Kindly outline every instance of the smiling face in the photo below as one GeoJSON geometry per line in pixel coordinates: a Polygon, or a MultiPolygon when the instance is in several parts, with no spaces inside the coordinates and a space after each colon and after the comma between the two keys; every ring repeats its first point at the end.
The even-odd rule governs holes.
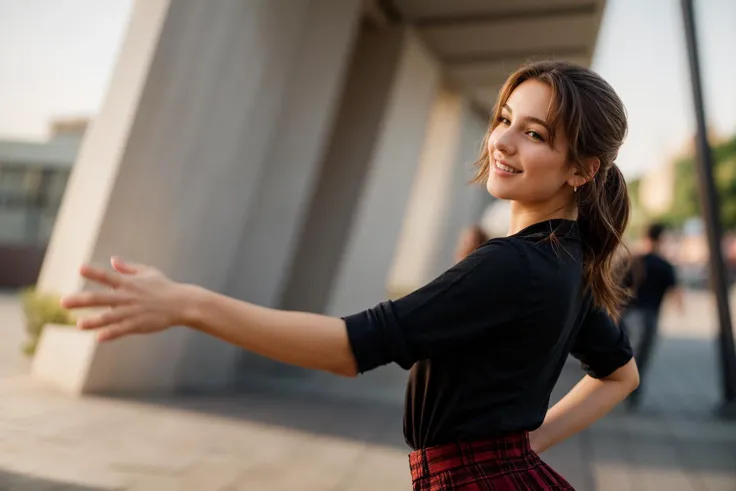
{"type": "Polygon", "coordinates": [[[487,147],[489,162],[487,189],[494,197],[529,204],[537,204],[552,201],[568,201],[572,199],[572,183],[575,178],[575,169],[568,161],[568,142],[563,130],[557,129],[553,139],[546,120],[555,94],[547,84],[532,79],[524,82],[514,89],[501,109],[500,114],[488,138],[487,147]]]}

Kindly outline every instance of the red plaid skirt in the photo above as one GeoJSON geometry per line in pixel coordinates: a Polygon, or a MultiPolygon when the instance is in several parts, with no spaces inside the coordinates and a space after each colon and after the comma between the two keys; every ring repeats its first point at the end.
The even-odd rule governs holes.
{"type": "Polygon", "coordinates": [[[409,457],[414,491],[519,491],[558,490],[575,491],[572,486],[549,466],[531,449],[527,432],[480,441],[452,443],[415,451],[411,453],[409,457]]]}

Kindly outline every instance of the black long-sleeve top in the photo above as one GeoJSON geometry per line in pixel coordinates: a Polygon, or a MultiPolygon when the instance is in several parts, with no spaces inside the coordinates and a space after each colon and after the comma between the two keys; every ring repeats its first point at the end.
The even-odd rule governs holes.
{"type": "Polygon", "coordinates": [[[345,318],[350,342],[361,373],[392,362],[411,370],[406,394],[404,432],[407,443],[414,450],[451,442],[477,440],[515,431],[531,431],[541,425],[549,405],[550,395],[569,353],[579,359],[588,374],[597,378],[606,377],[633,358],[628,337],[593,301],[583,282],[583,254],[580,234],[576,221],[557,219],[535,224],[511,236],[488,241],[465,259],[422,288],[398,300],[383,302],[375,307],[345,318]]]}

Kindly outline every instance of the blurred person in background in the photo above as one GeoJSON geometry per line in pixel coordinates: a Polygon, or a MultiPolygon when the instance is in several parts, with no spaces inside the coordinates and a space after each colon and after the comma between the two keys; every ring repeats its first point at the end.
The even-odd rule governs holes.
{"type": "Polygon", "coordinates": [[[479,247],[490,239],[488,235],[483,230],[479,225],[474,225],[465,229],[461,232],[455,252],[455,261],[458,262],[464,259],[479,247]]]}
{"type": "Polygon", "coordinates": [[[98,340],[107,341],[127,335],[159,332],[172,326],[185,325],[278,361],[350,377],[393,362],[410,371],[404,415],[404,436],[411,449],[410,468],[414,490],[572,490],[572,486],[537,455],[592,424],[624,399],[638,386],[638,373],[628,338],[617,322],[626,292],[613,273],[612,261],[628,222],[630,204],[624,178],[614,161],[628,129],[624,106],[612,87],[592,70],[563,62],[550,61],[527,64],[512,74],[501,89],[477,165],[476,182],[484,184],[492,196],[511,202],[508,236],[490,239],[429,284],[409,295],[342,318],[265,308],[192,285],[175,282],[156,269],[112,258],[113,272],[87,265],[81,268],[82,277],[109,288],[72,294],[61,300],[65,308],[112,307],[80,318],[79,328],[98,330],[98,340]],[[565,397],[549,409],[551,393],[570,353],[580,360],[587,374],[565,397]]]}
{"type": "MultiPolygon", "coordinates": [[[[684,297],[682,289],[679,287],[675,267],[662,255],[661,251],[665,229],[664,224],[654,223],[647,227],[641,251],[631,261],[628,274],[625,279],[626,286],[631,289],[632,297],[626,309],[622,323],[632,337],[636,337],[634,353],[642,379],[646,375],[657,336],[660,312],[665,297],[669,295],[679,312],[684,312],[684,297]]],[[[641,385],[627,400],[629,407],[633,409],[639,406],[643,387],[641,385]]]]}

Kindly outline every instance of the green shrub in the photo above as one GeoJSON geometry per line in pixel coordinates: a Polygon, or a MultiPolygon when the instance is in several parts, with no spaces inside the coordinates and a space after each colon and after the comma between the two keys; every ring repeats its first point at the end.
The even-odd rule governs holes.
{"type": "Polygon", "coordinates": [[[76,321],[71,312],[61,307],[59,295],[37,291],[34,287],[25,289],[21,293],[21,302],[22,308],[25,318],[26,333],[28,338],[22,348],[25,355],[30,357],[34,354],[44,326],[45,324],[75,325],[76,321]]]}

